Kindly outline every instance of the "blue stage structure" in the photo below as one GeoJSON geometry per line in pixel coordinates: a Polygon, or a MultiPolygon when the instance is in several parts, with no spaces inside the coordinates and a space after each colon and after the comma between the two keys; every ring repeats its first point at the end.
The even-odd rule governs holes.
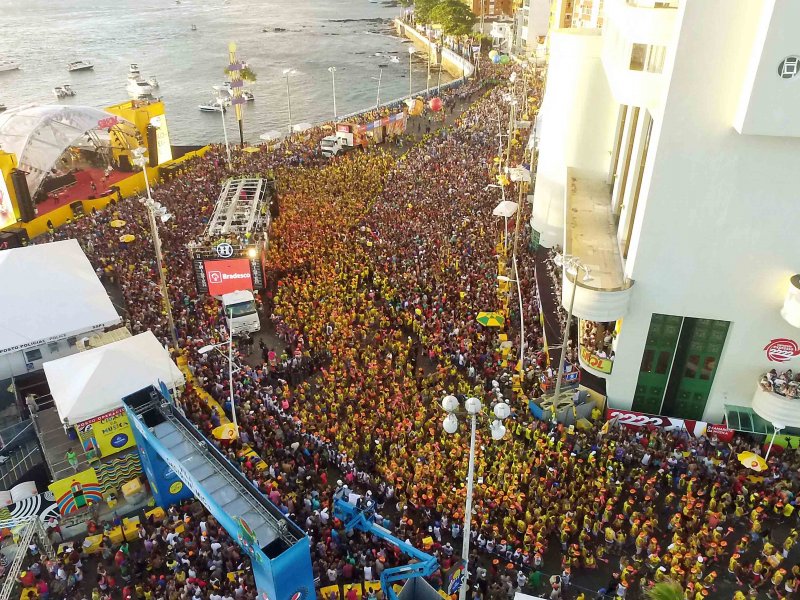
{"type": "MultiPolygon", "coordinates": [[[[386,569],[379,575],[384,597],[388,600],[399,600],[392,583],[430,576],[440,567],[435,557],[423,552],[392,535],[389,531],[372,521],[375,511],[374,503],[370,500],[360,500],[363,505],[355,506],[341,499],[336,499],[334,505],[334,516],[341,521],[347,531],[355,529],[366,532],[397,547],[403,552],[417,561],[408,564],[386,569]]],[[[452,573],[448,587],[447,594],[453,594],[457,592],[463,582],[463,569],[455,568],[452,573]]],[[[411,595],[419,598],[419,593],[411,595]]]]}
{"type": "Polygon", "coordinates": [[[246,553],[250,558],[255,581],[261,600],[313,600],[315,592],[309,539],[301,528],[282,514],[210,441],[205,438],[171,401],[168,391],[162,386],[161,390],[151,386],[124,398],[123,403],[136,440],[140,458],[156,501],[163,507],[193,496],[202,503],[246,553]]]}

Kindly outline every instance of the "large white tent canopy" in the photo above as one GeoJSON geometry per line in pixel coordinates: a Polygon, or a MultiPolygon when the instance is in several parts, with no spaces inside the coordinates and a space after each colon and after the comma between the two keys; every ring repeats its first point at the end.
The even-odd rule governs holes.
{"type": "Polygon", "coordinates": [[[95,108],[82,106],[48,105],[26,105],[0,113],[0,148],[6,152],[16,154],[19,169],[28,173],[27,181],[31,197],[35,195],[44,179],[64,152],[70,147],[84,140],[87,132],[104,129],[117,129],[121,134],[118,139],[126,140],[137,134],[133,124],[107,112],[95,108]]]}
{"type": "Polygon", "coordinates": [[[45,363],[44,370],[60,419],[71,425],[102,415],[122,406],[121,399],[150,385],[158,386],[160,380],[171,388],[182,386],[185,381],[183,374],[152,332],[147,332],[104,346],[45,363]]]}
{"type": "Polygon", "coordinates": [[[88,259],[76,239],[67,240],[0,251],[0,355],[100,329],[120,322],[120,318],[88,259]]]}

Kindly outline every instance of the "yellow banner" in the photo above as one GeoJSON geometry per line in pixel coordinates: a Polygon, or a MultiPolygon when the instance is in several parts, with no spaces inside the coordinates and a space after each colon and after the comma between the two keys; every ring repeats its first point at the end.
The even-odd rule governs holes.
{"type": "Polygon", "coordinates": [[[103,457],[111,455],[134,446],[135,442],[129,422],[123,408],[119,408],[89,420],[79,423],[76,427],[79,436],[87,453],[93,450],[103,457]]]}
{"type": "Polygon", "coordinates": [[[598,357],[586,348],[582,346],[580,348],[580,355],[583,362],[593,369],[608,374],[612,373],[613,361],[606,358],[598,357]]]}
{"type": "Polygon", "coordinates": [[[90,468],[51,483],[49,487],[54,496],[61,514],[65,515],[79,510],[91,504],[97,504],[103,501],[101,487],[94,469],[90,468]]]}

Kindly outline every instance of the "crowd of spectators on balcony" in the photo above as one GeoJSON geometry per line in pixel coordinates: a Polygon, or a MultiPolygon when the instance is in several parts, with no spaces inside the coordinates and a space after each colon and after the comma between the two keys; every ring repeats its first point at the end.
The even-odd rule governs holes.
{"type": "Polygon", "coordinates": [[[800,373],[796,374],[790,369],[780,372],[775,369],[772,369],[763,375],[760,381],[760,385],[763,390],[794,399],[800,398],[800,373]]]}

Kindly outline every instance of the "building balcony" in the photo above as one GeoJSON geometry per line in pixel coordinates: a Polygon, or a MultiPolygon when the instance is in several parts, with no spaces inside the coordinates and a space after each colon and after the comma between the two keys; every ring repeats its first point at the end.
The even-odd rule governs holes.
{"type": "Polygon", "coordinates": [[[611,91],[616,101],[625,105],[644,107],[652,107],[662,95],[663,80],[662,75],[668,49],[673,43],[677,11],[669,8],[670,4],[648,0],[606,0],[606,22],[604,26],[602,60],[611,91]]]}
{"type": "Polygon", "coordinates": [[[754,412],[763,419],[773,424],[779,424],[786,428],[800,428],[800,399],[794,396],[794,390],[785,390],[781,392],[771,391],[769,386],[759,383],[756,387],[751,406],[754,412]]]}
{"type": "Polygon", "coordinates": [[[582,319],[603,322],[615,322],[626,315],[629,307],[633,282],[625,276],[611,203],[611,188],[605,181],[604,175],[568,168],[567,172],[564,251],[566,255],[575,256],[588,271],[588,275],[580,270],[574,275],[564,269],[562,275],[562,305],[568,310],[574,293],[573,314],[582,319]]]}
{"type": "Polygon", "coordinates": [[[615,334],[621,322],[613,323],[599,323],[579,319],[579,334],[578,339],[579,351],[578,356],[581,367],[588,372],[598,377],[605,379],[611,374],[613,367],[614,344],[615,334]],[[609,341],[605,343],[604,339],[609,341]]]}

